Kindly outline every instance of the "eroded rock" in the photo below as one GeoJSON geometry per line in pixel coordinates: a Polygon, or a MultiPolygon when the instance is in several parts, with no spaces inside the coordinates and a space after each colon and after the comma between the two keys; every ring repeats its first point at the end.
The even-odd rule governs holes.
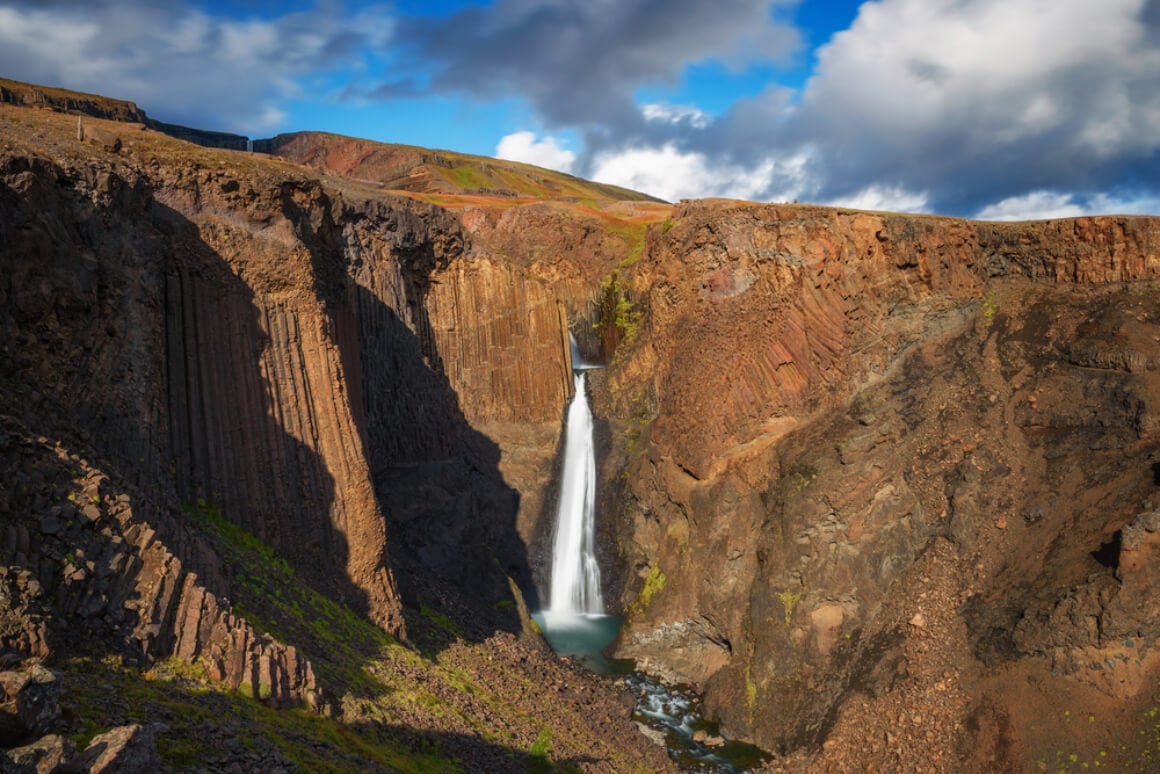
{"type": "Polygon", "coordinates": [[[0,672],[0,745],[14,747],[52,731],[60,717],[60,684],[53,673],[39,665],[34,665],[18,671],[0,672]]]}

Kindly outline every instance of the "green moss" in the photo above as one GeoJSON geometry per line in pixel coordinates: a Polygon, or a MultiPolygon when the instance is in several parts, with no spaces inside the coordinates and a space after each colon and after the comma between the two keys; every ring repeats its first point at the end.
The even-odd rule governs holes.
{"type": "Polygon", "coordinates": [[[392,650],[406,652],[398,642],[360,615],[316,591],[270,546],[224,517],[214,505],[200,498],[195,505],[186,505],[186,512],[203,524],[226,564],[234,610],[258,630],[311,654],[312,662],[326,684],[341,690],[376,691],[378,683],[364,668],[367,662],[392,650]]]}
{"type": "Polygon", "coordinates": [[[998,310],[998,303],[995,298],[995,292],[990,290],[983,304],[983,319],[989,324],[993,319],[998,310]]]}
{"type": "Polygon", "coordinates": [[[554,768],[549,758],[552,748],[552,735],[550,727],[544,727],[540,732],[528,751],[529,759],[529,772],[550,772],[554,768]]]}
{"type": "Polygon", "coordinates": [[[788,627],[790,625],[794,608],[802,596],[801,590],[793,591],[786,589],[776,594],[783,607],[785,623],[788,627]]]}
{"type": "Polygon", "coordinates": [[[462,627],[455,622],[445,614],[431,607],[420,601],[420,611],[423,616],[440,628],[452,635],[461,637],[464,633],[462,627]]]}
{"type": "Polygon", "coordinates": [[[649,570],[644,583],[632,608],[634,614],[643,613],[648,607],[654,597],[664,589],[667,579],[666,575],[660,570],[659,565],[654,564],[649,570]]]}
{"type": "Polygon", "coordinates": [[[276,710],[211,683],[198,684],[170,669],[181,671],[171,659],[144,673],[121,665],[115,660],[74,659],[60,665],[65,686],[61,702],[84,730],[72,737],[74,743],[86,745],[94,735],[126,722],[164,722],[169,730],[158,736],[158,749],[166,768],[181,769],[211,761],[221,752],[210,741],[223,736],[236,739],[245,751],[259,750],[259,742],[275,747],[300,770],[315,772],[344,772],[370,763],[390,770],[420,774],[460,771],[456,764],[439,756],[437,751],[410,749],[404,742],[390,738],[372,728],[353,730],[334,720],[303,710],[276,710]],[[118,697],[119,705],[110,712],[109,695],[118,697]]]}
{"type": "Polygon", "coordinates": [[[640,324],[643,318],[643,310],[629,298],[626,290],[621,283],[619,273],[615,271],[604,280],[598,319],[593,328],[603,333],[615,329],[616,333],[612,339],[613,349],[619,340],[632,341],[638,335],[640,324]]]}
{"type": "Polygon", "coordinates": [[[461,188],[465,190],[472,190],[490,187],[492,181],[478,166],[466,164],[447,170],[453,181],[461,188]]]}

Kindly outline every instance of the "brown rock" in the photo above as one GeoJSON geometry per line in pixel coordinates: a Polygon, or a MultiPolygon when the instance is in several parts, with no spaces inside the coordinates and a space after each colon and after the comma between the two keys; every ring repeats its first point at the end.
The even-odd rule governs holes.
{"type": "Polygon", "coordinates": [[[84,140],[88,143],[104,151],[111,153],[117,153],[121,150],[122,144],[120,137],[115,133],[104,128],[87,125],[84,128],[84,140]]]}
{"type": "Polygon", "coordinates": [[[97,774],[101,772],[123,772],[127,774],[150,774],[159,770],[161,761],[157,746],[156,735],[168,729],[159,724],[146,725],[133,724],[119,727],[94,737],[87,747],[69,766],[70,771],[86,774],[97,774]]]}
{"type": "Polygon", "coordinates": [[[0,752],[0,770],[6,774],[52,774],[64,770],[66,762],[73,756],[73,745],[71,741],[57,735],[46,735],[32,743],[0,752]]]}
{"type": "Polygon", "coordinates": [[[33,665],[28,668],[18,671],[0,672],[0,745],[13,746],[28,739],[46,734],[52,730],[60,716],[60,687],[56,677],[52,672],[38,665],[33,665]]]}

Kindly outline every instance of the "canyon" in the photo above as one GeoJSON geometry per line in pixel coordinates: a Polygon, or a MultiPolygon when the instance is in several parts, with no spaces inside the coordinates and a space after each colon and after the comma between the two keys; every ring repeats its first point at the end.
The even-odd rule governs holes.
{"type": "Polygon", "coordinates": [[[65,760],[116,727],[153,735],[163,766],[268,769],[671,771],[673,764],[633,723],[626,689],[550,653],[529,614],[546,602],[563,417],[573,390],[570,338],[604,368],[588,371],[598,450],[598,554],[608,610],[625,618],[613,654],[660,678],[696,688],[724,734],[770,751],[767,769],[985,771],[1151,769],[1156,743],[1160,487],[1160,218],[1113,216],[1003,224],[810,206],[711,200],[668,202],[525,165],[309,132],[253,142],[254,154],[151,122],[132,103],[3,82],[0,124],[0,667],[15,675],[47,665],[56,678],[22,678],[9,695],[58,682],[60,711],[5,734],[1,746],[65,760]],[[218,723],[206,738],[187,719],[210,716],[218,723]],[[248,748],[217,750],[244,726],[248,748]]]}

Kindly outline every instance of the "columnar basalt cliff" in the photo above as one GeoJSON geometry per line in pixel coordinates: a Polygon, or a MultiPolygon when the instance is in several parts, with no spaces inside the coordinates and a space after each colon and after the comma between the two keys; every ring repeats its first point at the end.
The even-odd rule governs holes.
{"type": "MultiPolygon", "coordinates": [[[[594,771],[666,768],[665,756],[633,728],[616,688],[551,657],[529,622],[524,593],[534,592],[570,375],[569,330],[611,362],[590,377],[600,447],[601,552],[613,610],[627,617],[617,651],[652,673],[696,686],[725,732],[776,752],[772,769],[1018,771],[1085,763],[1130,769],[1151,761],[1160,679],[1159,573],[1160,218],[1102,217],[1005,225],[802,206],[703,201],[671,205],[524,165],[308,133],[258,143],[280,157],[203,149],[151,130],[128,102],[1,83],[0,101],[82,112],[99,142],[77,142],[74,116],[0,104],[0,666],[85,658],[62,672],[77,738],[143,720],[112,701],[84,696],[128,688],[187,735],[161,752],[166,765],[185,766],[199,726],[255,707],[305,704],[327,715],[262,716],[304,768],[406,769],[416,754],[437,770],[530,770],[550,759],[594,771]],[[242,692],[248,705],[200,694],[207,683],[242,692]],[[96,688],[68,676],[95,672],[96,688]],[[155,681],[182,695],[157,698],[155,681]]],[[[44,737],[19,749],[68,757],[65,743],[44,737]]],[[[40,736],[67,719],[46,716],[19,732],[40,736]]],[[[41,672],[2,685],[50,684],[41,672]]],[[[274,749],[262,765],[290,767],[274,749]]]]}
{"type": "MultiPolygon", "coordinates": [[[[648,314],[638,339],[623,346],[606,376],[605,405],[617,431],[605,478],[624,482],[614,505],[623,560],[638,570],[621,595],[630,618],[619,650],[663,674],[699,685],[728,730],[776,750],[810,749],[828,739],[826,763],[840,769],[884,754],[903,770],[930,761],[943,770],[1025,768],[1065,733],[1065,716],[1031,719],[1025,696],[1004,683],[1014,673],[1039,683],[1044,701],[1094,687],[1133,705],[1153,701],[1155,626],[1136,602],[1154,576],[1146,567],[1160,446],[1154,415],[1160,395],[1160,311],[1155,294],[1160,268],[1160,219],[1096,218],[1014,225],[730,203],[689,203],[654,233],[634,279],[648,314]]],[[[1092,716],[1106,734],[1115,722],[1092,716]]]]}
{"type": "MultiPolygon", "coordinates": [[[[526,770],[529,754],[478,737],[505,701],[510,743],[527,751],[540,733],[553,733],[559,761],[592,749],[605,769],[665,760],[649,741],[612,748],[592,734],[620,737],[632,726],[610,687],[550,660],[535,639],[520,643],[522,602],[512,581],[530,582],[528,550],[515,527],[522,498],[533,502],[547,485],[570,383],[565,309],[550,287],[510,261],[474,245],[457,218],[439,206],[356,186],[326,185],[304,168],[271,159],[203,150],[138,126],[86,118],[86,126],[118,139],[101,147],[78,142],[70,116],[0,107],[0,384],[4,477],[0,480],[3,667],[32,658],[58,665],[80,655],[145,671],[158,667],[218,682],[270,706],[308,705],[402,744],[405,756],[433,745],[487,770],[526,770]],[[456,666],[410,664],[403,648],[353,624],[348,608],[434,655],[451,647],[456,666]],[[571,692],[567,700],[494,687],[527,671],[571,692]],[[380,689],[379,705],[367,709],[367,680],[410,685],[380,689]],[[438,693],[419,708],[406,698],[426,680],[438,693]],[[512,489],[499,466],[527,474],[512,489]],[[491,425],[509,452],[478,430],[491,425]],[[599,703],[591,729],[579,722],[599,703]]],[[[343,767],[366,767],[365,751],[326,753],[343,767]]],[[[97,698],[111,719],[122,711],[97,698]]]]}

